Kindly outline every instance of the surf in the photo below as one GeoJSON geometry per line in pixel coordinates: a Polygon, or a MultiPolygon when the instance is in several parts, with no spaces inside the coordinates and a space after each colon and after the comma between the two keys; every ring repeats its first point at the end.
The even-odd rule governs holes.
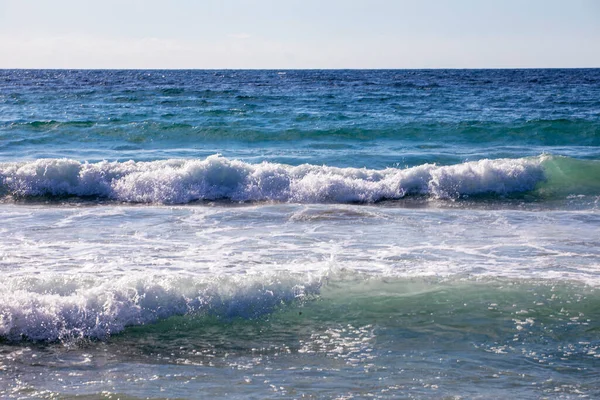
{"type": "Polygon", "coordinates": [[[88,163],[70,159],[40,159],[33,161],[0,163],[0,194],[6,199],[59,199],[67,197],[104,199],[128,203],[185,204],[201,201],[224,200],[234,202],[348,203],[374,203],[386,200],[396,200],[414,196],[424,196],[431,199],[452,200],[476,196],[508,197],[529,194],[541,199],[551,197],[573,195],[589,195],[596,196],[600,194],[600,162],[548,155],[513,159],[485,159],[444,166],[425,164],[408,168],[369,169],[365,168],[342,168],[323,165],[304,164],[295,166],[268,162],[254,164],[217,155],[202,159],[172,159],[146,162],[126,161],[88,163]]]}
{"type": "Polygon", "coordinates": [[[552,334],[552,330],[574,336],[564,329],[577,331],[580,339],[593,334],[587,331],[596,315],[600,299],[597,288],[576,282],[559,282],[541,279],[473,278],[457,276],[451,278],[427,277],[406,278],[364,273],[341,269],[330,269],[318,274],[307,274],[288,272],[250,274],[246,276],[191,276],[132,274],[117,278],[88,276],[64,277],[49,274],[39,277],[11,277],[0,284],[0,342],[62,342],[66,344],[89,339],[106,341],[112,338],[157,334],[194,337],[196,331],[208,325],[228,331],[232,326],[250,324],[263,326],[263,331],[294,330],[293,325],[316,326],[337,324],[361,326],[379,323],[380,329],[403,326],[403,330],[426,331],[435,327],[427,316],[434,316],[437,332],[472,334],[470,321],[477,319],[482,328],[481,333],[497,334],[500,328],[509,337],[513,334],[552,334]]]}

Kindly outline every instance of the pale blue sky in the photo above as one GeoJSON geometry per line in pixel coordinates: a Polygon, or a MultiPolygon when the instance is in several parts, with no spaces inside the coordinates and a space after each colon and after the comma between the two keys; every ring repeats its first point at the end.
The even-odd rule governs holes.
{"type": "Polygon", "coordinates": [[[600,67],[600,0],[368,0],[169,0],[0,0],[0,68],[493,68],[516,67],[600,67]]]}

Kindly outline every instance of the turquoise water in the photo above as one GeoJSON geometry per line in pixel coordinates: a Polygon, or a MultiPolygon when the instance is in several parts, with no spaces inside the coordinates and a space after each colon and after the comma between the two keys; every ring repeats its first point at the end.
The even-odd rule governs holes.
{"type": "Polygon", "coordinates": [[[0,78],[0,398],[367,398],[574,398],[599,396],[600,368],[600,70],[230,71],[126,71],[2,70],[0,78]]]}

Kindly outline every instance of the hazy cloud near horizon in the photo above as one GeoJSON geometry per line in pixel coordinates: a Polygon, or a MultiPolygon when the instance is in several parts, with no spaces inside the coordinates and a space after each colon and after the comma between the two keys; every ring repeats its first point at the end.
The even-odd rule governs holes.
{"type": "Polygon", "coordinates": [[[505,1],[497,2],[458,0],[453,2],[373,0],[323,1],[218,0],[195,1],[189,0],[161,1],[121,0],[91,1],[57,0],[52,2],[40,0],[0,0],[0,67],[5,68],[481,68],[526,67],[600,67],[600,3],[593,0],[560,1],[556,0],[505,1]]]}

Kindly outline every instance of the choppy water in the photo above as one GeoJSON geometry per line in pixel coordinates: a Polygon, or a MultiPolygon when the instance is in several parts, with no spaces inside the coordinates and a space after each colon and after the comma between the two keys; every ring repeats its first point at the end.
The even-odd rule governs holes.
{"type": "Polygon", "coordinates": [[[0,397],[5,398],[333,398],[575,398],[600,396],[600,70],[302,71],[52,71],[0,70],[0,397]]]}

